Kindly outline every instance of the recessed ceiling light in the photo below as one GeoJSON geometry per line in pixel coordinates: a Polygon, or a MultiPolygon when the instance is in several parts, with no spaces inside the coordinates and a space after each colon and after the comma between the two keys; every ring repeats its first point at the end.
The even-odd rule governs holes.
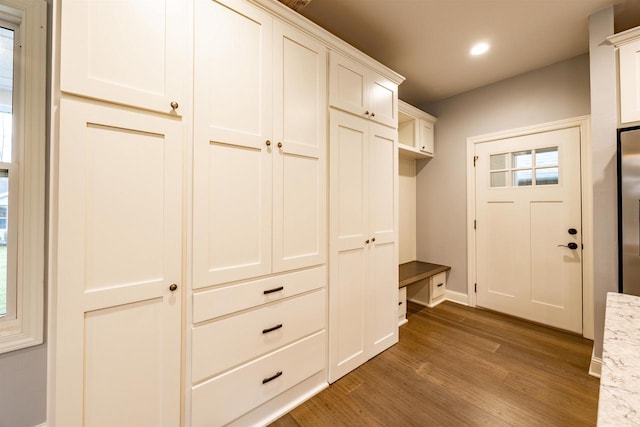
{"type": "Polygon", "coordinates": [[[475,44],[470,51],[471,55],[476,56],[486,53],[489,49],[489,44],[485,42],[481,42],[476,44],[475,44]]]}

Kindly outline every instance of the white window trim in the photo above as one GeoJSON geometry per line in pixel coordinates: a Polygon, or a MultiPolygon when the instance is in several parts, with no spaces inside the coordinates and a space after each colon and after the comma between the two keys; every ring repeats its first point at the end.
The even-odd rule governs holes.
{"type": "Polygon", "coordinates": [[[16,104],[18,120],[16,126],[17,150],[13,160],[20,166],[18,170],[19,195],[17,201],[17,243],[17,250],[16,319],[0,319],[0,354],[43,343],[44,315],[45,212],[45,170],[46,148],[45,144],[46,84],[46,2],[42,0],[0,0],[0,12],[2,18],[19,24],[21,33],[21,50],[15,53],[20,56],[20,63],[29,65],[20,67],[20,73],[16,78],[18,86],[16,92],[19,99],[16,104]]]}

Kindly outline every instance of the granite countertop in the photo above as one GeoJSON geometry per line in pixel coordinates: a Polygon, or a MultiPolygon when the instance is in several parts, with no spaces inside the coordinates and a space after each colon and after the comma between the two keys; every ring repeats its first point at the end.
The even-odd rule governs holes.
{"type": "Polygon", "coordinates": [[[614,293],[608,293],[607,297],[603,345],[603,363],[600,384],[598,415],[598,426],[640,426],[640,297],[630,295],[614,293]]]}

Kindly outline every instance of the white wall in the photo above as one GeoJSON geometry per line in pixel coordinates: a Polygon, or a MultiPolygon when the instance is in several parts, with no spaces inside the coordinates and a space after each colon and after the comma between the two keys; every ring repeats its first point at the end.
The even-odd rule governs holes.
{"type": "Polygon", "coordinates": [[[602,345],[606,296],[607,291],[617,291],[617,252],[617,166],[616,162],[617,146],[616,128],[617,124],[617,92],[615,51],[612,46],[604,42],[606,37],[614,33],[614,13],[613,6],[591,15],[589,22],[590,42],[592,155],[593,212],[594,230],[594,355],[599,358],[602,353],[602,345]]]}
{"type": "Polygon", "coordinates": [[[399,162],[399,263],[403,263],[416,260],[416,168],[414,159],[400,157],[399,162]]]}
{"type": "Polygon", "coordinates": [[[428,162],[420,161],[417,166],[417,255],[419,260],[444,264],[452,267],[447,285],[448,289],[467,294],[467,274],[466,161],[466,141],[468,137],[590,114],[589,84],[589,59],[587,54],[450,98],[439,103],[420,107],[438,118],[435,128],[436,156],[428,162]]]}

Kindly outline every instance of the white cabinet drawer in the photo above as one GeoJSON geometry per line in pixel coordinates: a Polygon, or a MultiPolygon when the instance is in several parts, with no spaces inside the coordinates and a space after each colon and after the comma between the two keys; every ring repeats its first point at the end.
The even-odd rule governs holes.
{"type": "Polygon", "coordinates": [[[325,368],[326,344],[325,332],[322,331],[252,362],[196,386],[192,390],[192,427],[207,427],[224,425],[254,408],[271,399],[321,370],[325,368]]]}
{"type": "Polygon", "coordinates": [[[431,299],[432,301],[437,298],[445,295],[446,289],[446,272],[442,272],[433,276],[431,280],[431,299]]]}
{"type": "Polygon", "coordinates": [[[214,322],[195,327],[193,333],[192,372],[192,382],[195,383],[283,346],[325,328],[326,306],[326,293],[323,289],[310,294],[268,305],[264,307],[214,322]]]}
{"type": "Polygon", "coordinates": [[[278,300],[326,286],[326,267],[321,267],[267,278],[213,289],[206,291],[195,293],[193,303],[193,323],[197,323],[278,300]]]}
{"type": "Polygon", "coordinates": [[[406,287],[403,287],[399,289],[398,305],[398,317],[403,319],[406,315],[407,310],[406,307],[406,301],[407,291],[406,287]]]}

